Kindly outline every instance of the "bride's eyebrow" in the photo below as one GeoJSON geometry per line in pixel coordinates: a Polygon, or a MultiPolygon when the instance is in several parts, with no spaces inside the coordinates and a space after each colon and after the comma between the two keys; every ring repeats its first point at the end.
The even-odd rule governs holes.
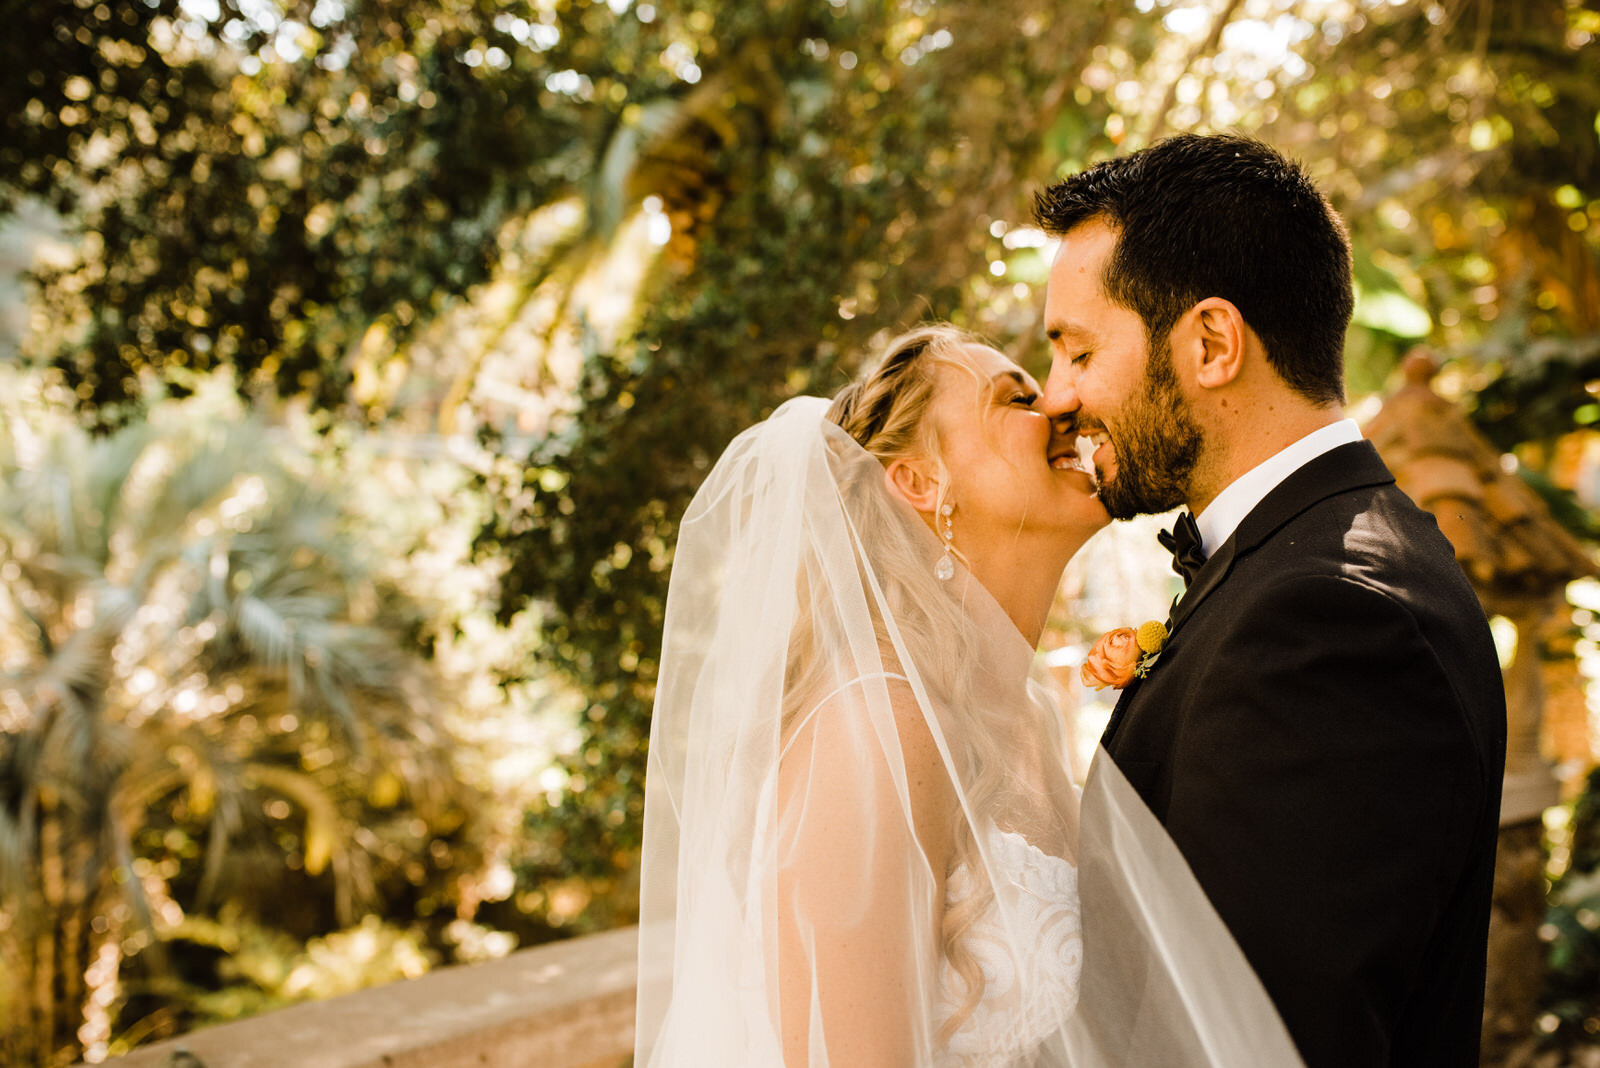
{"type": "Polygon", "coordinates": [[[1006,380],[1010,380],[1025,393],[1035,392],[1034,388],[1027,380],[1020,371],[1010,370],[995,375],[991,380],[991,391],[997,394],[1006,380]]]}

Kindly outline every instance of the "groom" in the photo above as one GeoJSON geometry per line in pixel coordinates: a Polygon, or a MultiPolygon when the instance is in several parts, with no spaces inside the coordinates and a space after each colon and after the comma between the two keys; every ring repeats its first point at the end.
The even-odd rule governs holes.
{"type": "Polygon", "coordinates": [[[1341,221],[1302,171],[1266,145],[1240,136],[1180,136],[1096,165],[1037,196],[1038,223],[1062,240],[1049,277],[1045,319],[1053,360],[1043,402],[1062,434],[1094,436],[1103,503],[1116,519],[1188,507],[1171,539],[1187,588],[1173,609],[1166,649],[1121,695],[1102,744],[1172,837],[1276,1004],[1309,1068],[1477,1066],[1505,734],[1503,685],[1483,612],[1432,518],[1400,492],[1378,455],[1343,414],[1343,338],[1353,307],[1349,242],[1341,221]]]}

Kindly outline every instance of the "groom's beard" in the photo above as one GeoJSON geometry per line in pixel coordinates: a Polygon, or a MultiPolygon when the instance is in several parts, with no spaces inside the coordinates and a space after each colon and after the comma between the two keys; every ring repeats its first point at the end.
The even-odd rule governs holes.
{"type": "Polygon", "coordinates": [[[1157,346],[1153,346],[1140,390],[1106,426],[1116,454],[1116,474],[1110,481],[1100,480],[1099,498],[1111,517],[1120,520],[1143,514],[1160,514],[1186,503],[1189,484],[1201,453],[1203,434],[1181,392],[1171,362],[1170,341],[1165,339],[1157,346]]]}

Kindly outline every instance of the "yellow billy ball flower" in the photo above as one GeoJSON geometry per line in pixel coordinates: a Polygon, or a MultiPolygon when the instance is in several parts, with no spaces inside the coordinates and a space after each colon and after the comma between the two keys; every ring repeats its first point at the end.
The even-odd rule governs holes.
{"type": "Polygon", "coordinates": [[[1136,634],[1136,641],[1140,650],[1147,655],[1151,655],[1161,652],[1167,640],[1168,634],[1166,626],[1160,621],[1152,620],[1144,623],[1138,627],[1136,634]]]}

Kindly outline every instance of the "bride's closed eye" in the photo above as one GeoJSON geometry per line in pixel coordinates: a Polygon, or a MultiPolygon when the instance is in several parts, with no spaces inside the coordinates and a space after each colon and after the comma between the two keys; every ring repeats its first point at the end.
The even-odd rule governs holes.
{"type": "Polygon", "coordinates": [[[1019,404],[1023,407],[1032,408],[1036,405],[1039,399],[1039,394],[1035,393],[1018,393],[1009,398],[1007,403],[1015,405],[1019,404]]]}

